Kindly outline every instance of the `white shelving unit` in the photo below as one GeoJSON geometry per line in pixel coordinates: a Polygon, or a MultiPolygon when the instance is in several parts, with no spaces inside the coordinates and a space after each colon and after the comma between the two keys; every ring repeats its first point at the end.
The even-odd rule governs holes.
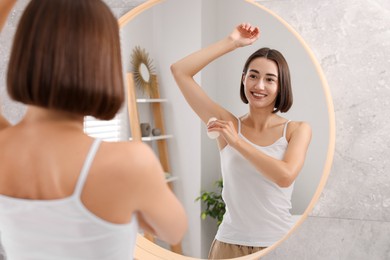
{"type": "Polygon", "coordinates": [[[167,102],[167,99],[156,98],[152,99],[146,99],[142,98],[144,99],[136,99],[136,102],[139,103],[160,103],[167,102]]]}
{"type": "Polygon", "coordinates": [[[178,180],[178,178],[179,177],[173,176],[169,173],[165,173],[165,178],[167,183],[172,182],[178,180]]]}
{"type": "MultiPolygon", "coordinates": [[[[173,138],[173,136],[171,135],[160,135],[158,136],[152,136],[142,137],[141,140],[145,142],[149,142],[154,141],[168,139],[173,138]]],[[[130,137],[129,140],[133,140],[134,139],[130,137]]]]}

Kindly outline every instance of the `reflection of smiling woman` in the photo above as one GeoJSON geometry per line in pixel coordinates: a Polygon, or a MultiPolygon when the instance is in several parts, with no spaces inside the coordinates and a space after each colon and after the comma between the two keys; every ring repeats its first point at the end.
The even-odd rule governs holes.
{"type": "Polygon", "coordinates": [[[244,66],[241,82],[240,94],[243,102],[249,104],[249,113],[238,118],[210,99],[194,80],[193,76],[215,59],[239,47],[250,45],[258,39],[260,34],[259,29],[248,24],[243,24],[236,27],[228,37],[199,51],[194,53],[172,65],[171,69],[177,83],[187,101],[203,122],[207,123],[210,117],[215,117],[219,120],[208,123],[208,131],[215,131],[220,133],[218,140],[224,186],[222,195],[226,205],[226,212],[210,251],[209,257],[214,259],[236,257],[256,252],[271,245],[283,237],[293,225],[290,212],[293,184],[303,165],[311,136],[311,128],[307,123],[290,121],[278,115],[277,112],[287,112],[292,104],[292,96],[288,66],[284,58],[278,51],[266,48],[262,48],[251,55],[244,66]]]}

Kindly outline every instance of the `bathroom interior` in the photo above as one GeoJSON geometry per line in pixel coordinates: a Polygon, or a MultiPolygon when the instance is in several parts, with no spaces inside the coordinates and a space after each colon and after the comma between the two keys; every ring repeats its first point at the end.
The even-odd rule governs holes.
{"type": "MultiPolygon", "coordinates": [[[[297,120],[307,120],[313,126],[313,137],[307,161],[300,177],[308,176],[313,179],[308,195],[302,195],[302,208],[293,214],[300,215],[308,204],[310,208],[309,215],[289,237],[266,255],[263,259],[389,259],[389,192],[388,133],[389,127],[387,116],[389,88],[388,60],[390,32],[388,28],[390,6],[387,0],[364,1],[360,0],[337,1],[333,0],[315,1],[306,0],[290,1],[279,0],[235,1],[203,1],[183,0],[179,1],[105,0],[118,19],[149,2],[160,2],[150,9],[145,8],[121,27],[123,37],[124,65],[128,71],[131,51],[135,44],[148,50],[156,66],[162,93],[168,100],[164,105],[166,128],[174,136],[168,142],[172,173],[178,177],[174,184],[175,192],[189,212],[190,229],[182,242],[184,254],[200,258],[206,254],[216,227],[215,220],[200,220],[201,204],[193,200],[203,190],[213,189],[213,183],[219,176],[218,152],[214,141],[207,138],[204,127],[184,101],[170,75],[169,64],[188,53],[229,33],[232,27],[243,20],[260,25],[264,37],[271,21],[275,21],[268,11],[274,12],[290,24],[306,41],[320,63],[330,87],[335,108],[337,126],[329,125],[328,117],[333,113],[325,103],[324,92],[319,84],[306,84],[309,80],[304,76],[317,75],[312,66],[307,67],[308,73],[294,80],[295,107],[286,117],[297,120]],[[328,133],[337,130],[336,148],[331,171],[325,184],[318,180],[324,176],[325,154],[333,137],[328,133]],[[145,40],[148,34],[142,29],[147,24],[149,29],[163,28],[165,34],[153,35],[155,42],[145,40]],[[124,30],[136,23],[140,34],[145,35],[126,39],[124,30]],[[314,209],[309,203],[318,185],[325,185],[314,209]],[[253,4],[260,4],[268,9],[267,13],[253,4]],[[150,22],[158,17],[165,23],[150,22]],[[205,22],[219,18],[219,23],[205,22]],[[240,7],[230,2],[242,2],[240,7]],[[316,122],[315,115],[324,120],[316,122]],[[175,24],[174,19],[185,21],[175,24]],[[222,2],[233,5],[222,6],[222,2]],[[167,52],[156,52],[157,48],[167,52]],[[174,32],[167,29],[178,28],[174,32]],[[297,91],[302,86],[303,92],[297,91]]],[[[253,49],[243,50],[228,57],[225,61],[238,61],[237,65],[221,62],[198,77],[209,94],[227,107],[236,109],[237,114],[244,110],[238,95],[238,75],[247,56],[251,51],[271,39],[282,39],[271,44],[282,50],[295,70],[303,68],[303,63],[291,60],[294,53],[308,57],[296,37],[285,40],[286,35],[278,34],[268,31],[269,38],[263,37],[253,49]],[[236,73],[222,73],[217,65],[224,66],[237,66],[236,73]],[[295,45],[299,47],[291,53],[286,50],[295,45]]],[[[3,114],[14,124],[21,118],[25,110],[23,106],[11,101],[6,95],[5,80],[8,57],[17,23],[28,0],[18,0],[0,36],[0,52],[4,58],[0,59],[1,102],[3,114]]],[[[118,132],[114,137],[125,140],[130,134],[125,111],[117,117],[118,132]]],[[[283,21],[272,26],[288,31],[283,21]]],[[[296,192],[299,192],[300,178],[296,184],[296,192]]]]}

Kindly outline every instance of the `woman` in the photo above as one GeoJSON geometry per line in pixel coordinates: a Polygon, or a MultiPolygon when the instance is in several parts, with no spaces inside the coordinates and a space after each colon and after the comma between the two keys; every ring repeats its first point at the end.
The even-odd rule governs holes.
{"type": "Polygon", "coordinates": [[[238,48],[253,44],[260,36],[260,29],[249,24],[239,24],[229,36],[180,60],[171,66],[174,77],[187,102],[207,126],[208,131],[220,133],[217,140],[220,151],[222,175],[224,183],[222,195],[226,205],[226,212],[210,250],[209,259],[215,259],[236,257],[256,252],[271,245],[283,237],[293,224],[289,210],[291,206],[291,195],[294,181],[302,168],[311,138],[311,128],[307,123],[290,121],[280,116],[277,112],[287,112],[292,104],[292,96],[289,69],[284,57],[277,51],[267,48],[262,48],[251,55],[246,62],[241,77],[240,95],[243,102],[249,105],[248,113],[238,118],[233,114],[211,100],[193,79],[194,75],[217,58],[238,48]],[[214,116],[217,120],[208,121],[214,116]]]}
{"type": "Polygon", "coordinates": [[[177,244],[183,236],[187,226],[184,209],[166,184],[162,168],[152,150],[141,142],[126,142],[110,143],[91,138],[83,133],[83,117],[89,115],[105,120],[113,118],[123,104],[124,94],[118,24],[108,7],[101,0],[32,0],[28,5],[19,23],[10,57],[7,78],[7,89],[11,98],[27,105],[26,115],[19,123],[0,132],[0,227],[4,249],[10,259],[132,259],[138,226],[171,244],[177,244]]]}

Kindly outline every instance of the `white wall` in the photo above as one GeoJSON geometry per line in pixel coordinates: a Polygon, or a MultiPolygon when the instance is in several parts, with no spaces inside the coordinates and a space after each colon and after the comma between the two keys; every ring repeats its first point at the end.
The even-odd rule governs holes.
{"type": "MultiPolygon", "coordinates": [[[[153,47],[153,40],[154,36],[153,29],[153,10],[146,10],[140,15],[136,17],[129,23],[121,29],[120,33],[121,41],[122,61],[124,73],[131,72],[132,68],[131,61],[131,56],[135,47],[139,46],[145,49],[149,53],[151,57],[154,57],[155,55],[153,47]],[[145,33],[146,30],[150,33],[145,33]]],[[[124,140],[128,139],[131,135],[128,119],[127,106],[124,106],[121,114],[125,127],[122,128],[123,133],[122,134],[124,140]]],[[[140,122],[147,121],[147,115],[150,114],[150,108],[149,110],[145,104],[141,104],[142,108],[146,109],[146,111],[141,110],[140,117],[140,122]]],[[[142,93],[137,90],[138,93],[142,93]]],[[[124,78],[126,79],[126,75],[124,78]]]]}
{"type": "Polygon", "coordinates": [[[175,189],[176,193],[184,205],[186,209],[190,227],[182,244],[184,254],[193,256],[200,257],[200,203],[193,200],[199,195],[200,187],[200,174],[201,170],[200,145],[200,122],[185,101],[175,83],[170,71],[170,65],[187,54],[199,48],[200,44],[199,40],[201,31],[200,24],[201,20],[199,14],[201,5],[198,1],[180,0],[170,0],[162,3],[156,8],[155,17],[155,21],[156,37],[154,43],[154,47],[158,52],[156,59],[159,63],[158,69],[161,88],[161,94],[170,100],[165,108],[167,130],[173,133],[175,137],[170,144],[169,149],[171,160],[172,168],[175,175],[179,176],[179,180],[175,184],[175,189]],[[191,10],[191,12],[183,12],[180,10],[191,10]],[[179,23],[176,21],[186,21],[179,23]]]}
{"type": "MultiPolygon", "coordinates": [[[[200,187],[201,161],[200,122],[185,101],[175,83],[170,71],[170,65],[185,55],[201,47],[200,38],[201,31],[200,2],[183,0],[169,0],[161,3],[143,12],[125,26],[122,30],[122,46],[125,68],[130,68],[130,57],[133,49],[137,44],[147,51],[155,66],[162,98],[167,98],[168,102],[163,104],[166,132],[175,136],[168,141],[168,148],[172,173],[178,180],[173,183],[175,192],[185,208],[190,227],[182,243],[183,254],[200,257],[200,203],[193,200],[199,195],[200,187]],[[185,23],[176,23],[184,20],[188,21],[185,23]],[[180,12],[188,9],[192,12],[180,12]]],[[[149,112],[143,103],[138,106],[145,112],[140,112],[140,118],[148,119],[149,112]]],[[[163,247],[168,246],[160,242],[163,247]]]]}
{"type": "MultiPolygon", "coordinates": [[[[214,185],[217,180],[221,178],[220,163],[219,153],[216,141],[208,138],[206,128],[204,124],[202,124],[201,134],[202,138],[201,149],[202,152],[201,159],[202,164],[201,185],[202,190],[206,191],[217,190],[214,185]]],[[[207,46],[215,41],[215,37],[218,33],[217,23],[215,22],[218,20],[217,13],[217,1],[203,0],[201,13],[202,21],[202,35],[201,40],[202,46],[207,46]]],[[[217,87],[218,83],[217,76],[216,78],[218,68],[216,62],[213,62],[204,69],[201,73],[202,78],[201,85],[204,91],[214,100],[218,99],[217,93],[218,91],[217,87]]],[[[201,223],[201,254],[202,258],[207,258],[210,247],[217,231],[217,221],[208,217],[201,223]]],[[[203,206],[202,209],[206,207],[203,206]]]]}

